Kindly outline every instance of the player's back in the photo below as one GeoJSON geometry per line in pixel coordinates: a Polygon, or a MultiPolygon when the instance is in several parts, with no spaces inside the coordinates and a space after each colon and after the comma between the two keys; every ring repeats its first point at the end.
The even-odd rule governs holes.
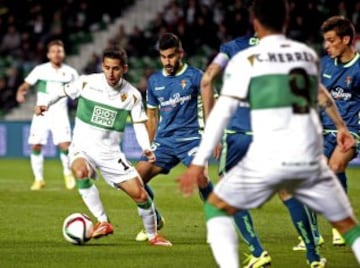
{"type": "MultiPolygon", "coordinates": [[[[245,49],[258,43],[258,38],[253,35],[246,35],[244,36],[238,37],[232,40],[227,42],[220,46],[220,53],[224,53],[230,59],[239,52],[245,49]]],[[[241,104],[237,110],[228,123],[227,130],[231,132],[233,131],[238,132],[247,132],[251,130],[249,106],[245,103],[241,104]]]]}
{"type": "MultiPolygon", "coordinates": [[[[336,59],[326,56],[321,59],[321,81],[328,90],[334,99],[341,115],[350,130],[356,133],[358,133],[360,129],[359,121],[360,103],[360,57],[359,53],[356,53],[355,57],[349,62],[345,64],[341,64],[336,59]]],[[[327,129],[335,129],[334,124],[324,111],[321,115],[323,126],[327,129]]]]}
{"type": "Polygon", "coordinates": [[[199,137],[200,133],[199,134],[200,127],[198,119],[198,98],[200,91],[200,84],[202,73],[199,69],[189,66],[185,64],[182,71],[176,75],[172,76],[167,75],[162,71],[157,72],[150,77],[148,82],[147,97],[147,102],[148,108],[159,108],[160,120],[157,132],[157,137],[174,137],[178,139],[195,137],[199,137]]]}
{"type": "MultiPolygon", "coordinates": [[[[292,41],[281,35],[265,37],[258,45],[237,54],[229,64],[234,71],[240,63],[246,66],[239,66],[239,77],[236,81],[240,91],[246,85],[248,89],[242,98],[248,96],[251,109],[251,121],[253,132],[253,145],[259,150],[275,159],[281,159],[295,163],[315,161],[321,154],[321,128],[316,109],[318,87],[317,70],[317,57],[315,52],[310,48],[300,43],[292,41]],[[249,77],[245,81],[241,80],[241,71],[249,77]]],[[[224,75],[233,75],[227,73],[224,75]]]]}

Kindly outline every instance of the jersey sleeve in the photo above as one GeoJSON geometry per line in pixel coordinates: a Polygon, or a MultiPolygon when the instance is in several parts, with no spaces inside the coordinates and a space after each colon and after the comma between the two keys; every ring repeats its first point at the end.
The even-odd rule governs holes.
{"type": "Polygon", "coordinates": [[[153,86],[151,78],[150,78],[148,82],[148,87],[146,93],[146,97],[147,107],[150,108],[154,108],[158,107],[159,103],[159,102],[157,98],[153,93],[154,93],[154,86],[153,86]]]}
{"type": "MultiPolygon", "coordinates": [[[[137,92],[133,94],[134,102],[133,108],[131,110],[131,116],[133,123],[138,123],[147,121],[147,117],[143,104],[142,98],[140,93],[137,92]]],[[[134,90],[136,90],[135,88],[134,90]]]]}
{"type": "Polygon", "coordinates": [[[25,78],[24,81],[32,86],[36,84],[36,83],[39,79],[39,67],[35,67],[25,78]]]}
{"type": "Polygon", "coordinates": [[[246,99],[251,76],[251,71],[252,67],[251,65],[251,61],[242,54],[238,54],[230,60],[225,70],[223,80],[223,87],[221,91],[221,95],[228,96],[241,99],[246,99]]]}
{"type": "Polygon", "coordinates": [[[87,84],[86,78],[85,76],[81,76],[78,78],[71,82],[66,84],[64,87],[64,91],[66,95],[72,99],[74,99],[78,98],[81,94],[82,90],[84,89],[87,84]]]}

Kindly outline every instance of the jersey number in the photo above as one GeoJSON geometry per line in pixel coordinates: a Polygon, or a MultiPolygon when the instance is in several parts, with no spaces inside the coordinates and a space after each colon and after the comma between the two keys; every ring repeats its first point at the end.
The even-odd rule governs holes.
{"type": "Polygon", "coordinates": [[[123,166],[124,170],[125,171],[129,169],[130,167],[127,163],[120,158],[119,157],[118,163],[119,163],[123,166]]]}
{"type": "Polygon", "coordinates": [[[294,101],[292,105],[293,111],[293,113],[298,114],[304,114],[309,113],[311,100],[310,91],[310,80],[308,75],[306,71],[302,68],[295,68],[290,71],[290,76],[289,83],[291,91],[295,96],[302,98],[302,100],[299,99],[294,101]]]}

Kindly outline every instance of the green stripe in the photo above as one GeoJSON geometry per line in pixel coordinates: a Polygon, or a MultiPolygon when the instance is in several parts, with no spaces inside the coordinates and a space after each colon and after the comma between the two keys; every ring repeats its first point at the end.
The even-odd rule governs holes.
{"type": "Polygon", "coordinates": [[[81,96],[79,99],[78,104],[76,116],[82,121],[88,124],[105,129],[118,131],[119,132],[123,132],[126,126],[127,118],[130,115],[128,110],[121,109],[100,103],[87,99],[81,96]]]}
{"type": "Polygon", "coordinates": [[[44,80],[39,80],[36,84],[37,91],[40,92],[47,93],[47,82],[44,80]]]}
{"type": "MultiPolygon", "coordinates": [[[[249,100],[251,109],[257,109],[276,108],[291,107],[295,104],[301,107],[310,105],[310,106],[314,107],[317,101],[318,84],[318,80],[316,76],[309,76],[309,87],[306,89],[309,90],[310,99],[310,103],[303,97],[294,94],[291,89],[290,84],[290,74],[277,74],[275,75],[269,75],[259,76],[252,78],[250,85],[249,92],[249,100]]],[[[304,83],[301,76],[296,81],[300,89],[304,87],[304,83]]]]}
{"type": "Polygon", "coordinates": [[[207,221],[215,217],[221,217],[226,216],[230,217],[229,216],[224,210],[221,210],[213,205],[206,202],[204,205],[205,217],[207,221]]]}
{"type": "Polygon", "coordinates": [[[78,179],[80,178],[76,179],[76,184],[78,189],[86,189],[90,188],[93,184],[91,180],[89,178],[83,179],[78,179]]]}

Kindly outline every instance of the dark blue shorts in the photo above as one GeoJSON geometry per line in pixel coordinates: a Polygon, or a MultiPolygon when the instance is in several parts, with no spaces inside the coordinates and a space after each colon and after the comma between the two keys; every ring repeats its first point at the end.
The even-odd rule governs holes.
{"type": "MultiPolygon", "coordinates": [[[[323,144],[324,150],[324,154],[329,160],[337,145],[337,133],[338,132],[334,131],[325,130],[324,133],[323,138],[324,136],[323,144]]],[[[356,141],[356,144],[354,157],[356,157],[359,151],[360,144],[358,135],[351,132],[353,135],[356,141]]]]}
{"type": "MultiPolygon", "coordinates": [[[[200,136],[198,139],[184,140],[179,141],[173,138],[163,138],[154,140],[151,147],[156,157],[156,161],[154,164],[159,167],[163,168],[163,173],[167,174],[174,167],[181,162],[186,166],[189,166],[197,150],[200,143],[200,136]]],[[[143,156],[140,160],[143,161],[147,161],[147,158],[143,156]]]]}
{"type": "Polygon", "coordinates": [[[232,133],[228,133],[224,134],[222,144],[222,150],[220,158],[219,168],[218,172],[220,176],[227,172],[239,162],[243,158],[247,151],[252,140],[252,135],[240,132],[236,132],[232,133]]]}

